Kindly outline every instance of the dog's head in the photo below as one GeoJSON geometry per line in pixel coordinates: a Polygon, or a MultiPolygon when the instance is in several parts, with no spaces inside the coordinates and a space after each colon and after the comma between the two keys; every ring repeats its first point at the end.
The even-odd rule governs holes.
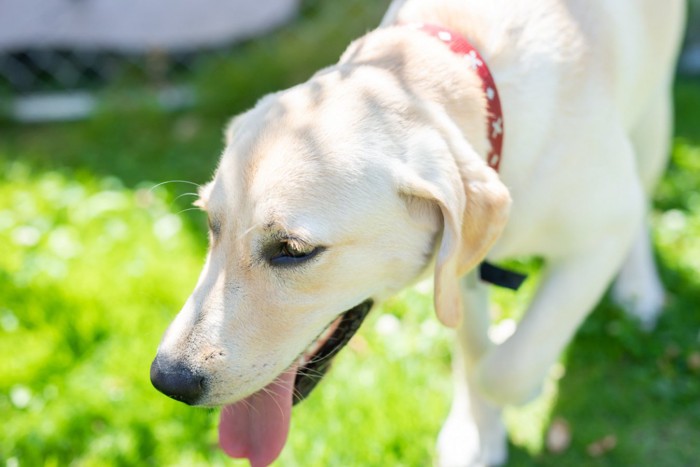
{"type": "Polygon", "coordinates": [[[208,213],[210,231],[210,250],[196,288],[165,334],[151,369],[153,384],[168,395],[191,404],[214,406],[232,404],[224,409],[220,430],[222,445],[230,455],[248,457],[261,465],[274,459],[284,444],[292,395],[304,396],[312,386],[301,375],[316,375],[326,367],[312,367],[328,358],[344,343],[371,306],[419,278],[436,261],[436,309],[441,320],[452,327],[458,325],[460,309],[456,278],[481,260],[505,223],[509,202],[508,192],[440,109],[424,103],[396,85],[391,75],[371,69],[354,71],[352,76],[345,76],[341,68],[320,73],[304,85],[262,99],[254,109],[234,119],[226,132],[226,147],[213,181],[201,189],[198,205],[208,213]]]}

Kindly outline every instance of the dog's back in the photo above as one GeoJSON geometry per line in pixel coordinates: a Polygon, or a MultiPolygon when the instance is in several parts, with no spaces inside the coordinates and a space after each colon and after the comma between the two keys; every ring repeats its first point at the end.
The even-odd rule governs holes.
{"type": "MultiPolygon", "coordinates": [[[[625,133],[635,146],[644,146],[650,117],[670,128],[668,110],[654,108],[670,106],[670,87],[680,42],[686,6],[684,0],[661,2],[654,0],[442,0],[397,0],[384,18],[383,24],[422,22],[441,24],[458,31],[470,40],[484,57],[495,77],[503,103],[506,133],[501,174],[515,200],[509,223],[489,257],[495,259],[518,255],[545,254],[554,246],[568,248],[566,238],[586,229],[578,223],[590,225],[593,221],[583,214],[593,205],[593,200],[575,195],[588,192],[591,183],[601,184],[603,179],[609,181],[607,190],[599,190],[601,208],[595,214],[606,210],[605,196],[615,196],[614,185],[624,185],[624,180],[613,181],[609,173],[628,170],[611,166],[630,163],[620,160],[621,149],[610,147],[609,141],[622,141],[611,133],[625,133]],[[552,192],[575,194],[565,202],[551,203],[552,192]],[[545,225],[567,226],[566,232],[550,228],[544,236],[541,227],[545,225]],[[532,184],[533,173],[548,183],[532,184]],[[601,177],[598,170],[604,166],[608,172],[601,177]],[[570,212],[581,214],[572,220],[570,212]],[[559,211],[558,206],[566,206],[566,212],[559,211]]],[[[658,149],[646,153],[635,151],[640,178],[647,193],[652,189],[664,165],[666,152],[658,149]]],[[[665,131],[655,131],[655,138],[669,140],[665,131]]]]}
{"type": "Polygon", "coordinates": [[[656,0],[395,0],[384,19],[384,25],[417,21],[426,21],[444,25],[461,32],[471,40],[485,57],[493,71],[507,81],[514,77],[525,81],[530,73],[541,75],[541,68],[547,67],[547,61],[567,62],[571,75],[585,75],[587,80],[596,73],[589,69],[581,74],[581,67],[597,69],[612,89],[619,108],[631,126],[640,113],[644,98],[672,77],[679,47],[687,8],[685,0],[671,0],[663,2],[656,0]],[[501,64],[508,64],[508,71],[502,68],[501,64]],[[521,67],[516,70],[512,66],[519,63],[521,67]],[[521,53],[521,60],[512,60],[521,53]]]}
{"type": "Polygon", "coordinates": [[[669,86],[675,69],[675,63],[681,41],[687,3],[683,0],[660,1],[654,0],[620,0],[612,2],[604,0],[570,0],[565,3],[570,7],[575,17],[584,19],[583,27],[587,29],[593,55],[593,66],[599,67],[610,75],[617,106],[629,130],[634,127],[648,103],[645,98],[652,98],[660,86],[669,86]]]}

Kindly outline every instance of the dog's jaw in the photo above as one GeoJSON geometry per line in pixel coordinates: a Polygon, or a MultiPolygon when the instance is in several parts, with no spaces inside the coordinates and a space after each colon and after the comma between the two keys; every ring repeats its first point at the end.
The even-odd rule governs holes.
{"type": "Polygon", "coordinates": [[[344,313],[334,322],[335,328],[330,335],[318,348],[312,355],[304,356],[304,362],[298,369],[294,383],[294,405],[305,399],[321,380],[329,368],[333,358],[349,341],[359,328],[372,307],[374,301],[369,299],[344,313]]]}
{"type": "Polygon", "coordinates": [[[285,445],[289,429],[292,405],[302,401],[320,381],[329,368],[333,357],[348,343],[372,308],[373,300],[369,299],[344,313],[330,324],[326,331],[310,346],[311,353],[302,355],[292,366],[280,374],[274,381],[258,391],[242,400],[222,408],[219,427],[219,445],[228,455],[235,458],[247,458],[253,467],[267,465],[276,459],[285,445]]]}

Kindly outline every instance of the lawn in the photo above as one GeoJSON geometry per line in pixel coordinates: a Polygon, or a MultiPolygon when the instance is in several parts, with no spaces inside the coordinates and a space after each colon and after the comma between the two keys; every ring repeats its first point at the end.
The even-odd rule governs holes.
{"type": "MultiPolygon", "coordinates": [[[[190,206],[195,186],[174,180],[203,183],[210,177],[221,150],[221,129],[227,118],[253,104],[263,94],[298,82],[337,58],[349,40],[375,25],[387,3],[351,0],[344,2],[305,1],[304,16],[290,26],[221,57],[211,58],[190,77],[200,100],[193,109],[167,114],[147,99],[149,87],[134,95],[131,88],[117,85],[105,91],[102,109],[90,120],[71,123],[25,126],[0,121],[0,465],[232,465],[216,446],[217,411],[189,407],[164,397],[149,385],[149,366],[163,331],[194,287],[206,250],[206,219],[190,206]]],[[[676,84],[677,126],[671,165],[658,190],[653,215],[654,239],[669,302],[655,332],[646,335],[606,298],[583,325],[550,380],[542,397],[527,407],[508,409],[507,418],[512,440],[510,465],[690,466],[700,461],[700,81],[682,80],[676,84]],[[571,445],[557,454],[546,449],[546,433],[552,421],[570,431],[571,445]]],[[[290,438],[278,466],[430,466],[436,435],[450,403],[450,334],[434,318],[429,287],[419,287],[406,291],[372,313],[359,334],[336,360],[333,370],[309,399],[294,409],[290,438]]],[[[499,316],[516,315],[534,289],[534,279],[522,293],[494,292],[499,316]]]]}

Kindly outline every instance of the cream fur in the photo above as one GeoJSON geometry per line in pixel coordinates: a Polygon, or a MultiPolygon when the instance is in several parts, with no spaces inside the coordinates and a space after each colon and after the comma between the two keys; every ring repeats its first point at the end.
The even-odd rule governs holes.
{"type": "Polygon", "coordinates": [[[668,149],[670,86],[686,8],[683,0],[401,0],[393,2],[380,28],[351,44],[339,63],[317,73],[308,82],[262,99],[253,109],[235,119],[226,132],[226,147],[213,182],[202,190],[200,204],[219,227],[195,290],[163,338],[158,353],[207,375],[209,384],[202,405],[222,405],[241,399],[273,381],[341,313],[370,297],[379,302],[434,270],[436,311],[441,322],[457,328],[454,405],[438,440],[439,461],[446,466],[496,464],[506,461],[505,432],[500,417],[501,406],[525,402],[536,394],[546,372],[621,268],[616,296],[650,326],[662,307],[662,290],[650,255],[645,220],[649,194],[663,167],[668,149]],[[524,255],[544,257],[546,264],[541,287],[514,334],[503,343],[489,341],[487,288],[474,277],[473,268],[485,257],[495,261],[524,255]],[[486,167],[485,101],[478,78],[438,40],[396,23],[431,22],[459,31],[475,45],[491,69],[501,93],[506,129],[501,173],[486,167]],[[271,267],[263,252],[286,234],[326,249],[314,260],[292,268],[271,267]]]}

